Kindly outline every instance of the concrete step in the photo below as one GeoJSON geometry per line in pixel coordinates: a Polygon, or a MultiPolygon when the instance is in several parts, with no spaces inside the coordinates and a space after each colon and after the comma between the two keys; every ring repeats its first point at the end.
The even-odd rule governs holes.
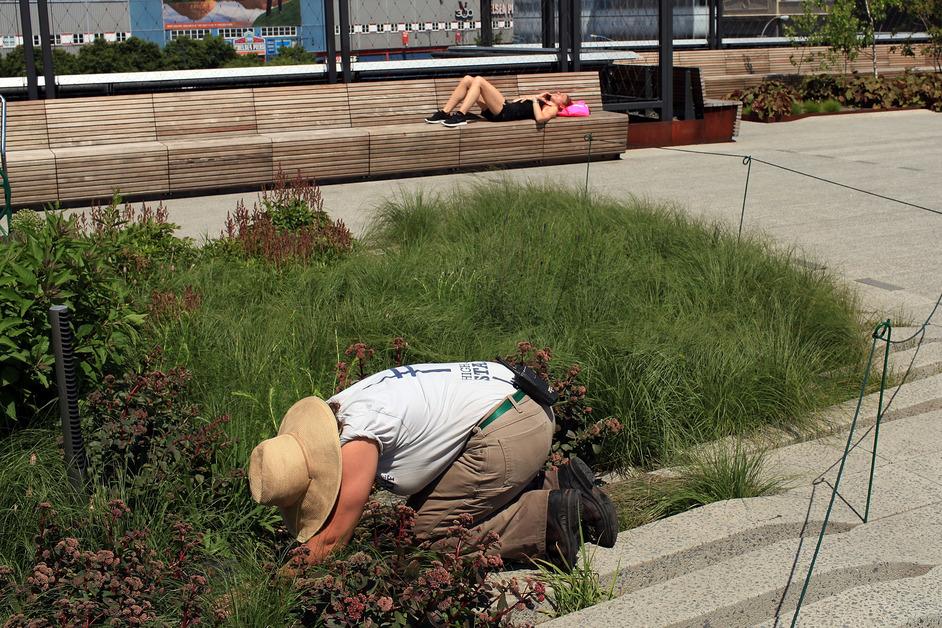
{"type": "MultiPolygon", "coordinates": [[[[860,628],[930,626],[937,627],[942,625],[942,567],[935,567],[924,575],[855,587],[836,595],[811,604],[804,604],[800,613],[800,626],[844,625],[860,628]]],[[[778,628],[789,625],[788,621],[769,620],[756,625],[756,628],[778,628]]]]}
{"type": "MultiPolygon", "coordinates": [[[[615,600],[550,622],[554,626],[747,626],[771,621],[777,612],[789,622],[830,498],[847,435],[836,435],[771,451],[769,461],[773,473],[789,475],[794,487],[783,495],[719,502],[622,533],[613,549],[588,548],[595,569],[607,583],[617,577],[615,600]]],[[[806,603],[809,607],[853,593],[845,593],[863,585],[884,586],[921,577],[942,563],[942,439],[942,409],[886,422],[881,428],[868,523],[863,524],[872,457],[872,440],[866,440],[849,455],[806,603]]],[[[933,621],[932,609],[921,615],[917,607],[907,608],[905,621],[933,621]]]]}
{"type": "MultiPolygon", "coordinates": [[[[549,622],[548,626],[746,626],[773,620],[776,615],[790,618],[812,555],[816,535],[813,530],[805,539],[787,539],[699,568],[695,565],[667,580],[635,590],[613,600],[549,622]]],[[[810,604],[832,597],[859,586],[923,576],[942,562],[942,545],[937,542],[942,530],[942,522],[935,508],[924,507],[826,536],[806,600],[810,604]]]]}

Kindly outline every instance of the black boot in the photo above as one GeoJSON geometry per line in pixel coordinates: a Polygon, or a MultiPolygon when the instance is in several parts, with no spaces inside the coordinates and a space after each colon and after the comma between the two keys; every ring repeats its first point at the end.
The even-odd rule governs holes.
{"type": "Polygon", "coordinates": [[[579,458],[574,456],[570,460],[568,464],[564,464],[558,468],[558,480],[561,489],[574,489],[578,491],[582,508],[584,540],[609,548],[614,546],[618,532],[618,519],[616,509],[609,496],[595,486],[595,477],[588,465],[579,458]]]}
{"type": "Polygon", "coordinates": [[[580,543],[579,532],[580,510],[580,501],[578,492],[574,490],[554,490],[549,493],[547,516],[546,541],[546,554],[549,562],[568,572],[576,565],[580,543]]]}

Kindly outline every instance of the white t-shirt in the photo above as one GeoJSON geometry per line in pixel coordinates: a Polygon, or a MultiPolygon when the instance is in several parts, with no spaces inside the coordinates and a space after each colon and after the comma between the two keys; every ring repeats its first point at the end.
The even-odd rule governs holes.
{"type": "Polygon", "coordinates": [[[377,373],[333,396],[327,401],[339,403],[338,419],[344,424],[340,437],[341,445],[355,438],[365,438],[378,443],[380,451],[377,479],[384,488],[401,495],[412,495],[426,486],[460,455],[472,430],[495,405],[514,392],[512,371],[497,363],[483,362],[419,364],[394,368],[377,373]]]}

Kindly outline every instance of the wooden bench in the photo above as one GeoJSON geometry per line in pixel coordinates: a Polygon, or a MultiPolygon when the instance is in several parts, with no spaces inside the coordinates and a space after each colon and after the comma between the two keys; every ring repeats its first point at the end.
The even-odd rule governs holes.
{"type": "MultiPolygon", "coordinates": [[[[791,62],[793,57],[797,60],[800,54],[813,55],[817,58],[829,49],[824,46],[813,46],[802,49],[793,47],[773,48],[735,48],[716,50],[674,50],[674,66],[699,66],[704,83],[704,93],[707,98],[722,98],[734,91],[749,88],[759,84],[769,76],[799,73],[799,68],[791,62]]],[[[926,66],[928,61],[922,56],[903,56],[900,45],[880,44],[876,47],[877,67],[880,74],[891,74],[926,66]]],[[[856,60],[848,64],[848,71],[870,72],[872,68],[872,54],[870,49],[863,49],[856,60]]],[[[643,51],[637,59],[616,61],[615,65],[657,65],[659,54],[653,51],[643,51]]],[[[819,64],[815,61],[803,63],[800,68],[800,74],[820,73],[819,64]]],[[[832,73],[843,73],[843,67],[833,68],[832,73]]]]}
{"type": "Polygon", "coordinates": [[[597,72],[493,77],[494,82],[508,97],[559,89],[588,102],[593,112],[589,118],[556,118],[540,129],[533,121],[498,123],[474,122],[454,130],[422,121],[445,101],[459,79],[429,79],[325,85],[178,92],[9,103],[8,120],[8,166],[14,206],[57,202],[106,201],[117,191],[126,196],[149,196],[254,187],[271,182],[279,170],[319,181],[384,176],[528,162],[585,160],[588,148],[584,135],[593,133],[593,157],[614,157],[626,150],[628,116],[603,111],[597,72]]]}

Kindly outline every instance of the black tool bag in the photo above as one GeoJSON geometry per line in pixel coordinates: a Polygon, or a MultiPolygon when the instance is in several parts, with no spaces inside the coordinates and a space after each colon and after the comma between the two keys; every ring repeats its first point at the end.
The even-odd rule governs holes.
{"type": "Polygon", "coordinates": [[[497,356],[497,361],[514,373],[513,385],[524,392],[529,397],[540,404],[546,406],[551,406],[556,403],[558,396],[558,392],[547,382],[542,379],[535,371],[524,365],[518,365],[512,364],[497,356]]]}

